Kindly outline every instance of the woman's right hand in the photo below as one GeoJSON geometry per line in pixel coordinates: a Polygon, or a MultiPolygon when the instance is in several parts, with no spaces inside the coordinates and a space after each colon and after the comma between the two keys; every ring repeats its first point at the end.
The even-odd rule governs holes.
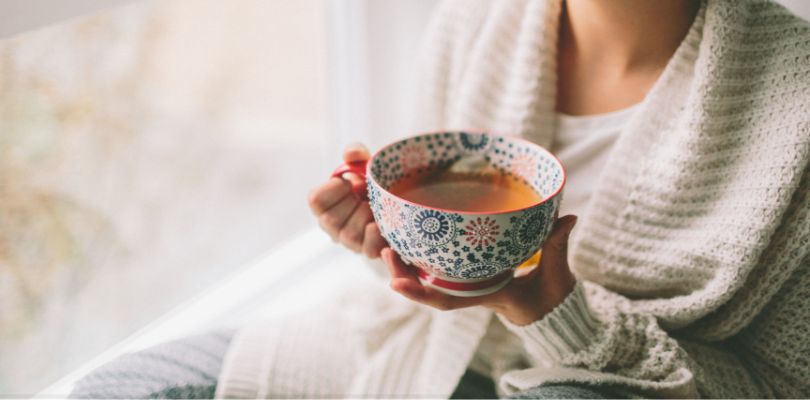
{"type": "MultiPolygon", "coordinates": [[[[334,241],[339,242],[355,252],[364,254],[370,258],[378,258],[382,249],[388,246],[379,231],[378,227],[374,220],[368,201],[360,199],[352,189],[364,191],[366,183],[361,177],[351,173],[346,173],[343,178],[334,177],[312,191],[309,196],[309,205],[314,215],[318,218],[321,228],[329,234],[334,241]]],[[[358,144],[349,146],[344,152],[343,157],[345,162],[368,160],[371,156],[364,146],[358,144]]]]}

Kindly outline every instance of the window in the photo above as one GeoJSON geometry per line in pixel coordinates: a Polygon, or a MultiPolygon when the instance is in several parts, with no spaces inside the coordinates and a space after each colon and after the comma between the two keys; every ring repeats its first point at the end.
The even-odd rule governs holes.
{"type": "Polygon", "coordinates": [[[117,6],[0,40],[0,256],[0,395],[31,395],[113,349],[167,339],[168,332],[206,327],[211,314],[225,315],[238,306],[238,315],[249,318],[291,307],[268,305],[278,295],[301,303],[300,294],[279,289],[305,283],[325,288],[340,280],[342,272],[300,273],[296,263],[313,263],[313,257],[357,265],[358,258],[339,248],[318,231],[305,203],[306,193],[336,166],[342,146],[358,139],[375,147],[407,132],[407,107],[412,91],[411,64],[426,18],[436,1],[360,0],[331,1],[321,0],[168,0],[100,2],[81,0],[71,9],[15,0],[4,5],[9,22],[21,14],[43,24],[98,9],[100,3],[117,6]]]}

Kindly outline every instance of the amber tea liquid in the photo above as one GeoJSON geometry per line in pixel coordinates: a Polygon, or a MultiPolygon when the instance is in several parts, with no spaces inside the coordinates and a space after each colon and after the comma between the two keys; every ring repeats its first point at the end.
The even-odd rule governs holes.
{"type": "Polygon", "coordinates": [[[455,172],[447,168],[443,168],[410,175],[395,182],[388,189],[391,193],[411,202],[431,207],[457,211],[480,212],[496,212],[509,211],[527,207],[539,202],[541,198],[529,185],[519,178],[503,173],[498,170],[492,169],[485,173],[455,172]]]}

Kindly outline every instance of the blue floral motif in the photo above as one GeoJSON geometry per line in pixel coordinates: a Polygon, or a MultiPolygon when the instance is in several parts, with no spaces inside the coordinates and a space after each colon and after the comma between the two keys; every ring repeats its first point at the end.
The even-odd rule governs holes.
{"type": "Polygon", "coordinates": [[[373,211],[376,207],[377,209],[378,204],[377,199],[379,198],[379,194],[377,189],[370,179],[367,179],[367,185],[368,191],[367,189],[369,201],[373,211]]]}
{"type": "Polygon", "coordinates": [[[444,213],[434,210],[422,210],[416,212],[412,220],[412,228],[416,235],[418,241],[430,246],[440,246],[454,239],[456,234],[456,225],[455,220],[444,213]]]}
{"type": "Polygon", "coordinates": [[[483,262],[485,263],[474,263],[466,265],[461,267],[458,273],[460,277],[467,279],[486,278],[491,277],[497,274],[501,269],[497,266],[490,263],[483,262]]]}
{"type": "Polygon", "coordinates": [[[546,228],[546,207],[538,207],[527,210],[519,217],[511,217],[513,225],[511,232],[511,238],[514,245],[522,250],[529,248],[541,240],[546,228]]]}
{"type": "Polygon", "coordinates": [[[487,134],[462,133],[464,132],[458,134],[457,139],[458,144],[463,153],[485,153],[491,145],[491,137],[487,134]]]}
{"type": "MultiPolygon", "coordinates": [[[[385,201],[391,196],[384,190],[408,173],[402,167],[403,148],[420,147],[427,156],[429,165],[447,165],[466,155],[475,154],[483,155],[497,168],[507,171],[520,155],[534,152],[534,146],[502,137],[470,132],[446,132],[414,137],[380,151],[371,164],[368,194],[375,220],[381,221],[380,230],[387,242],[408,262],[439,278],[478,281],[509,270],[536,251],[551,229],[551,221],[558,206],[561,194],[538,206],[494,217],[500,229],[474,232],[472,222],[478,222],[479,216],[448,212],[417,206],[397,200],[398,208],[385,201]],[[475,233],[478,240],[486,236],[487,241],[468,239],[475,233]],[[389,223],[394,219],[400,223],[389,223]]],[[[562,173],[553,157],[538,157],[536,166],[526,177],[528,182],[545,197],[551,195],[562,182],[562,173]]]]}

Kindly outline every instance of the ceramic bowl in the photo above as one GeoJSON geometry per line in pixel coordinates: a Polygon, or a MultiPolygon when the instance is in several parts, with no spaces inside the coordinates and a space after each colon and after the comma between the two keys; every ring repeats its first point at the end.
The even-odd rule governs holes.
{"type": "Polygon", "coordinates": [[[534,256],[542,247],[557,216],[565,180],[565,172],[561,163],[551,152],[522,138],[484,133],[462,132],[436,132],[409,137],[383,147],[367,162],[347,164],[336,170],[334,176],[350,171],[366,177],[370,207],[383,237],[405,262],[415,266],[422,282],[448,294],[468,297],[489,294],[505,286],[513,278],[515,268],[534,256]],[[393,183],[411,174],[438,167],[450,165],[463,157],[472,155],[482,156],[502,172],[519,178],[531,186],[541,197],[541,201],[519,209],[493,212],[470,212],[437,208],[411,202],[393,194],[387,190],[393,183]]]}

